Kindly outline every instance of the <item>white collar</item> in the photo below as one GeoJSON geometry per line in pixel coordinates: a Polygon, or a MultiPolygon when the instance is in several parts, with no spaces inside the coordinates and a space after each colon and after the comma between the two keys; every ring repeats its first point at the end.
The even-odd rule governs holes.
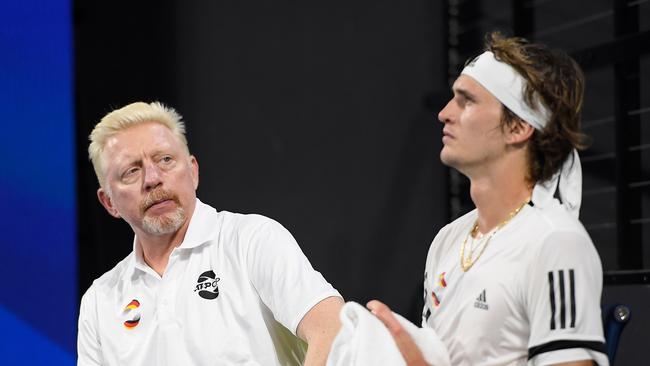
{"type": "MultiPolygon", "coordinates": [[[[217,218],[218,212],[212,207],[203,203],[197,198],[195,208],[189,223],[188,228],[182,243],[178,247],[178,249],[185,250],[195,248],[204,244],[216,237],[221,225],[217,218]]],[[[133,244],[133,249],[134,257],[133,264],[135,268],[146,271],[150,268],[144,261],[142,248],[138,243],[137,236],[134,235],[133,244]]]]}

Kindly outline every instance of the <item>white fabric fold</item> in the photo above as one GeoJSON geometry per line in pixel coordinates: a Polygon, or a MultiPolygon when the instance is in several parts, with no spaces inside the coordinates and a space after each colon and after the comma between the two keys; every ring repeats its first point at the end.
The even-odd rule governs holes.
{"type": "MultiPolygon", "coordinates": [[[[401,366],[406,364],[391,334],[380,320],[358,303],[348,302],[343,307],[340,313],[342,326],[333,343],[327,362],[327,366],[361,366],[374,365],[401,366]]],[[[394,313],[399,322],[413,339],[421,351],[428,364],[438,366],[451,366],[448,351],[434,330],[429,328],[419,328],[398,314],[394,313]]]]}
{"type": "Polygon", "coordinates": [[[576,150],[574,149],[564,162],[560,170],[549,180],[543,183],[536,184],[534,188],[531,200],[536,206],[543,207],[547,205],[554,197],[556,191],[559,190],[559,197],[565,209],[575,217],[579,218],[579,211],[581,204],[582,176],[580,159],[576,150]]]}
{"type": "MultiPolygon", "coordinates": [[[[542,131],[548,123],[552,113],[542,102],[537,94],[534,99],[534,108],[528,105],[525,101],[524,87],[527,83],[526,79],[507,63],[497,60],[492,52],[486,51],[470,62],[461,73],[470,77],[480,84],[512,112],[537,130],[542,131]]],[[[565,209],[578,219],[581,202],[582,180],[581,164],[577,151],[574,149],[564,162],[559,171],[549,180],[545,182],[538,182],[533,189],[532,202],[537,206],[544,207],[554,196],[559,188],[559,196],[565,209]]]]}

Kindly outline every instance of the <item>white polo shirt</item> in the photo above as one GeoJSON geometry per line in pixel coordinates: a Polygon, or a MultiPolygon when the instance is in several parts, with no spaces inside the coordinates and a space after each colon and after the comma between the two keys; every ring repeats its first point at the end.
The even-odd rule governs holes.
{"type": "Polygon", "coordinates": [[[425,270],[423,326],[433,328],[446,345],[453,365],[545,365],[593,358],[600,365],[607,365],[600,309],[600,301],[602,286],[602,270],[600,260],[589,236],[578,220],[570,216],[556,200],[543,209],[527,205],[506,225],[493,236],[482,255],[466,273],[460,268],[460,247],[477,220],[476,209],[443,228],[435,238],[429,251],[425,270]]]}
{"type": "Polygon", "coordinates": [[[171,253],[167,267],[162,277],[144,263],[140,247],[134,244],[134,251],[111,270],[95,281],[82,298],[79,319],[78,348],[78,365],[266,365],[295,364],[303,351],[297,342],[287,340],[285,327],[295,334],[300,321],[313,306],[327,297],[341,295],[310,264],[289,232],[277,222],[259,215],[245,215],[216,210],[198,201],[182,244],[171,253]]]}

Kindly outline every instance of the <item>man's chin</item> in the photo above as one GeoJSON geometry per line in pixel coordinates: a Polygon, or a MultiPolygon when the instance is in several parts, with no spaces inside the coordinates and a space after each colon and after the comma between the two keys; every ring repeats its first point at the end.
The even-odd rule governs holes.
{"type": "Polygon", "coordinates": [[[440,161],[445,165],[449,167],[455,167],[455,160],[451,154],[443,148],[443,149],[440,153],[440,161]]]}
{"type": "Polygon", "coordinates": [[[152,235],[167,235],[178,231],[185,221],[184,209],[180,208],[173,212],[159,215],[146,214],[142,222],[142,227],[144,231],[152,235]]]}

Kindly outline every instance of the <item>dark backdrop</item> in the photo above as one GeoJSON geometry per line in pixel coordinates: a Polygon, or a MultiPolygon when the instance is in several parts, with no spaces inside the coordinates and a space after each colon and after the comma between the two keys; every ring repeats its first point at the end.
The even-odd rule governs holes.
{"type": "Polygon", "coordinates": [[[126,223],[110,218],[95,198],[97,183],[86,153],[87,137],[95,123],[109,110],[137,100],[159,100],[178,109],[187,122],[189,147],[200,163],[199,199],[221,210],[263,214],[282,222],[293,234],[312,263],[347,299],[362,302],[378,297],[414,321],[420,321],[422,275],[427,251],[434,234],[448,220],[446,172],[439,162],[440,130],[436,115],[447,89],[442,3],[420,0],[302,2],[296,1],[252,1],[124,3],[75,3],[79,192],[80,289],[83,294],[92,280],[111,268],[132,249],[132,233],[126,223]]]}

